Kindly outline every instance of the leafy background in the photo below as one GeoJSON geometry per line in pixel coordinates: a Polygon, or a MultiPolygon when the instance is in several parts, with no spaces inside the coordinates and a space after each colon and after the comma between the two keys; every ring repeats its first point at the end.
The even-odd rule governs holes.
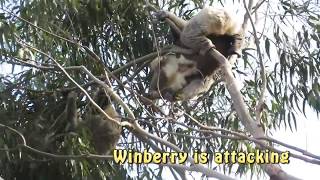
{"type": "MultiPolygon", "coordinates": [[[[53,58],[64,67],[77,66],[84,66],[97,77],[104,79],[105,68],[112,72],[117,79],[111,77],[111,84],[114,90],[129,106],[145,130],[179,146],[183,151],[191,153],[195,148],[210,153],[227,150],[249,151],[256,148],[251,142],[214,137],[191,128],[200,128],[179,110],[183,110],[204,124],[246,133],[235,112],[229,95],[222,83],[218,83],[208,92],[197,100],[183,103],[169,104],[161,101],[156,104],[167,112],[167,117],[161,117],[142,102],[137,95],[142,95],[149,89],[150,70],[147,65],[149,60],[135,63],[137,59],[153,52],[165,45],[171,43],[170,31],[166,24],[153,21],[144,1],[138,0],[75,0],[51,1],[41,0],[9,1],[1,0],[0,21],[0,62],[3,68],[10,69],[11,73],[0,73],[0,115],[1,123],[16,129],[24,135],[28,145],[42,151],[64,155],[74,155],[94,153],[88,132],[85,128],[76,133],[65,131],[66,121],[54,129],[50,128],[65,107],[66,93],[74,89],[78,94],[78,105],[80,116],[84,115],[88,100],[84,95],[55,65],[52,59],[48,58],[45,53],[53,58]],[[83,47],[86,46],[99,56],[101,61],[97,62],[83,47]],[[35,48],[27,47],[22,43],[26,43],[35,48]],[[128,67],[123,65],[128,63],[133,63],[128,67]]],[[[263,53],[263,61],[267,70],[267,92],[261,124],[268,135],[273,130],[278,130],[284,125],[285,129],[293,131],[297,130],[297,114],[306,112],[306,107],[311,107],[318,114],[320,110],[320,87],[319,82],[320,64],[319,51],[320,41],[319,4],[315,1],[294,2],[281,0],[276,5],[271,2],[263,2],[261,17],[263,23],[257,25],[260,46],[263,53]]],[[[111,161],[89,158],[71,159],[61,159],[44,157],[37,153],[19,150],[20,139],[16,134],[1,128],[0,147],[6,149],[0,155],[0,175],[6,179],[126,179],[141,178],[154,179],[163,177],[164,166],[130,165],[119,166],[111,161]]],[[[236,77],[241,83],[241,92],[254,118],[254,108],[259,98],[261,83],[258,54],[252,43],[252,29],[249,26],[242,58],[237,61],[233,71],[236,77]]],[[[183,1],[160,0],[150,2],[161,9],[167,9],[182,17],[189,18],[201,7],[204,1],[183,1]]],[[[124,128],[118,147],[141,151],[150,146],[124,128]]],[[[243,174],[249,171],[260,177],[261,169],[255,165],[216,165],[210,161],[208,168],[217,168],[227,173],[243,174]]],[[[92,95],[97,86],[84,72],[68,69],[68,73],[92,95]]],[[[205,4],[225,4],[219,1],[206,1],[205,4]]],[[[115,106],[124,118],[126,115],[122,108],[115,106]]]]}

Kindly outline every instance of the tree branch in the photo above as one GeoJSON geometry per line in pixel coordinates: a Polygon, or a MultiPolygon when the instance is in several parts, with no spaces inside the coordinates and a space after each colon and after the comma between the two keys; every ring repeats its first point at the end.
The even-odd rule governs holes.
{"type": "Polygon", "coordinates": [[[190,115],[186,113],[183,113],[186,115],[201,128],[205,130],[199,130],[184,124],[185,123],[180,123],[176,121],[172,121],[173,123],[178,124],[194,131],[211,134],[216,137],[219,137],[234,140],[247,140],[261,146],[262,147],[270,150],[271,151],[279,153],[283,153],[285,151],[281,151],[261,141],[263,139],[283,146],[297,151],[302,153],[303,155],[308,156],[315,159],[311,159],[307,157],[301,156],[301,155],[290,152],[290,156],[304,161],[310,163],[320,165],[320,161],[319,156],[317,156],[311,153],[296,147],[286,144],[282,142],[269,137],[258,138],[250,137],[245,134],[221,128],[213,127],[204,125],[190,115]],[[233,136],[226,135],[219,133],[214,132],[218,131],[233,135],[233,136]]]}

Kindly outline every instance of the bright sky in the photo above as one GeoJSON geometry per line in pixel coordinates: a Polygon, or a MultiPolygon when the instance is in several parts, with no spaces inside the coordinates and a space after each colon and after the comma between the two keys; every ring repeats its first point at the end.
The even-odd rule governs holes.
{"type": "MultiPolygon", "coordinates": [[[[290,130],[285,131],[284,129],[275,133],[274,138],[291,145],[302,148],[309,152],[313,153],[320,156],[320,142],[319,144],[320,136],[320,119],[317,117],[315,112],[309,108],[306,108],[306,112],[307,118],[303,115],[298,116],[297,119],[298,132],[290,132],[290,130]]],[[[297,177],[308,180],[315,179],[315,177],[319,177],[320,166],[308,163],[297,159],[291,158],[290,160],[290,164],[286,165],[282,165],[282,168],[288,173],[297,177]]],[[[285,150],[284,148],[280,148],[278,149],[285,150]]],[[[301,154],[296,152],[294,153],[301,154]]]]}

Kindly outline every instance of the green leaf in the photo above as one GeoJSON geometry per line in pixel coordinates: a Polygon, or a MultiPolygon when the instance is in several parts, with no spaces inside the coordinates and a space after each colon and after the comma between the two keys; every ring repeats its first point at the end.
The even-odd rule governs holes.
{"type": "Polygon", "coordinates": [[[268,38],[266,38],[265,43],[265,47],[267,55],[268,55],[269,59],[271,59],[270,56],[270,42],[268,38]]]}

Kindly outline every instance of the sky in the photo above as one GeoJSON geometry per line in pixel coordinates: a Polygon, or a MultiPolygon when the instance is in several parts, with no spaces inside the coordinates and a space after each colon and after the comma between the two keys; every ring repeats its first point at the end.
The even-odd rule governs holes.
{"type": "MultiPolygon", "coordinates": [[[[273,137],[274,138],[281,141],[294,146],[299,147],[307,151],[315,154],[320,156],[320,120],[317,116],[315,112],[309,108],[306,108],[306,113],[307,117],[301,114],[297,118],[297,122],[298,130],[295,132],[291,132],[289,129],[285,131],[283,126],[281,131],[276,131],[273,137]]],[[[290,158],[290,164],[281,166],[286,172],[297,177],[308,180],[315,179],[315,177],[319,177],[320,171],[320,166],[318,165],[308,163],[301,160],[298,160],[294,158],[290,158]]],[[[278,148],[281,150],[285,150],[285,148],[278,148]]],[[[300,153],[295,152],[299,155],[300,153]]]]}

